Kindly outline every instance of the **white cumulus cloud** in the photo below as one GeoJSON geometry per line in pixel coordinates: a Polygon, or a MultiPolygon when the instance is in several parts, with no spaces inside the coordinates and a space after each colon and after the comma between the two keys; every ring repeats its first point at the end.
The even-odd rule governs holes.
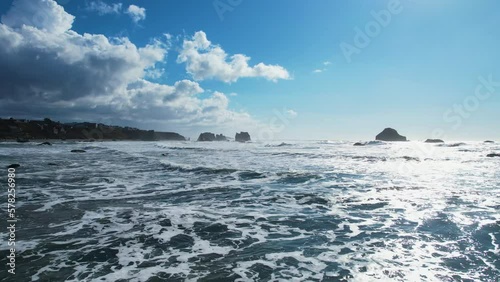
{"type": "Polygon", "coordinates": [[[75,17],[65,12],[63,7],[59,6],[54,0],[36,0],[32,1],[20,0],[14,0],[11,9],[6,14],[1,17],[3,24],[13,28],[23,28],[23,26],[27,26],[36,28],[52,34],[61,33],[71,29],[75,17]]]}
{"type": "Polygon", "coordinates": [[[261,77],[275,82],[280,79],[290,79],[290,75],[284,67],[277,65],[267,65],[263,63],[259,63],[253,67],[249,65],[250,58],[242,54],[236,54],[228,57],[225,51],[220,46],[212,44],[207,38],[206,34],[202,31],[197,31],[190,40],[184,40],[182,49],[177,60],[178,63],[186,63],[186,71],[191,74],[195,80],[217,79],[227,83],[236,82],[239,78],[250,77],[261,77]]]}
{"type": "Polygon", "coordinates": [[[100,0],[96,1],[91,1],[87,6],[87,10],[96,12],[100,15],[113,14],[119,14],[122,10],[122,3],[116,3],[108,4],[100,0]]]}
{"type": "Polygon", "coordinates": [[[146,9],[142,7],[137,6],[132,4],[132,5],[129,6],[126,12],[131,17],[133,21],[137,23],[138,22],[145,19],[146,17],[146,9]]]}

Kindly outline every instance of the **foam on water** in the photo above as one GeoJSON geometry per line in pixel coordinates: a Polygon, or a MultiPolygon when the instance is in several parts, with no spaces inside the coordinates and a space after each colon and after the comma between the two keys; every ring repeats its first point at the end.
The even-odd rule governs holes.
{"type": "MultiPolygon", "coordinates": [[[[457,280],[494,281],[500,274],[500,181],[499,158],[485,158],[488,153],[500,150],[499,145],[457,142],[453,147],[413,142],[397,143],[374,142],[357,148],[348,142],[309,142],[287,141],[270,143],[124,142],[85,143],[63,142],[44,148],[28,144],[0,143],[0,164],[21,163],[17,176],[19,229],[17,277],[24,281],[164,281],[450,281],[457,280]],[[71,154],[71,149],[86,149],[86,154],[71,154]]],[[[7,251],[6,244],[0,250],[3,264],[7,251]]]]}

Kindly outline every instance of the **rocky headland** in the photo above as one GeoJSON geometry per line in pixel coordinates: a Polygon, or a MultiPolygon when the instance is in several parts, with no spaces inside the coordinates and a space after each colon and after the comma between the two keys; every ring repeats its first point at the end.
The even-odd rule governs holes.
{"type": "MultiPolygon", "coordinates": [[[[172,132],[159,132],[152,130],[143,130],[130,127],[112,126],[99,123],[82,122],[78,123],[63,123],[51,120],[47,118],[43,120],[37,120],[15,119],[11,118],[9,119],[0,119],[0,139],[9,140],[16,140],[21,143],[28,142],[32,140],[57,139],[68,140],[125,140],[148,141],[171,140],[184,141],[186,140],[182,135],[172,132]]],[[[44,145],[50,145],[47,143],[41,143],[44,145]]]]}

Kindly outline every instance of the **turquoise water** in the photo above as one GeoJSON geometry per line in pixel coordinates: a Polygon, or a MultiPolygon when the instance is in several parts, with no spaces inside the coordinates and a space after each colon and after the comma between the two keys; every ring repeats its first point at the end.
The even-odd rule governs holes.
{"type": "MultiPolygon", "coordinates": [[[[234,143],[160,142],[106,142],[86,143],[66,142],[43,148],[32,144],[0,143],[0,166],[19,162],[16,179],[18,186],[17,260],[15,277],[2,270],[1,281],[497,281],[500,274],[500,158],[487,158],[486,154],[500,151],[500,145],[466,142],[457,146],[443,146],[413,142],[391,144],[376,142],[364,147],[355,147],[349,142],[307,141],[279,142],[234,143]],[[85,149],[86,154],[69,153],[74,149],[85,149]]],[[[8,252],[6,243],[2,243],[0,262],[5,265],[8,252]]],[[[1,198],[6,199],[6,191],[2,189],[1,198]]],[[[2,232],[2,241],[6,242],[7,234],[2,232]]],[[[7,173],[0,178],[6,183],[7,173]]]]}

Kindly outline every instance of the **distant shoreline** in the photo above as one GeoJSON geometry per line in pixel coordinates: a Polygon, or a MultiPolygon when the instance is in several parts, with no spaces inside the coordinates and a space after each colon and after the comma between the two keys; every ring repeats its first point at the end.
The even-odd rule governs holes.
{"type": "Polygon", "coordinates": [[[40,120],[14,119],[15,118],[3,119],[0,118],[0,140],[15,140],[21,143],[33,140],[65,140],[88,141],[92,140],[127,141],[157,141],[170,140],[185,141],[186,137],[174,132],[160,132],[152,130],[143,130],[131,127],[113,126],[100,123],[83,122],[73,123],[61,123],[47,118],[40,120]]]}
{"type": "Polygon", "coordinates": [[[95,140],[89,139],[29,139],[28,142],[18,142],[17,139],[11,139],[13,138],[9,139],[0,139],[0,143],[8,142],[21,143],[19,144],[28,143],[38,143],[49,142],[53,143],[60,142],[77,142],[88,143],[111,142],[153,142],[174,141],[185,142],[189,140],[168,140],[170,139],[162,140],[149,140],[127,139],[122,139],[118,140],[108,139],[93,139],[95,140]]]}

